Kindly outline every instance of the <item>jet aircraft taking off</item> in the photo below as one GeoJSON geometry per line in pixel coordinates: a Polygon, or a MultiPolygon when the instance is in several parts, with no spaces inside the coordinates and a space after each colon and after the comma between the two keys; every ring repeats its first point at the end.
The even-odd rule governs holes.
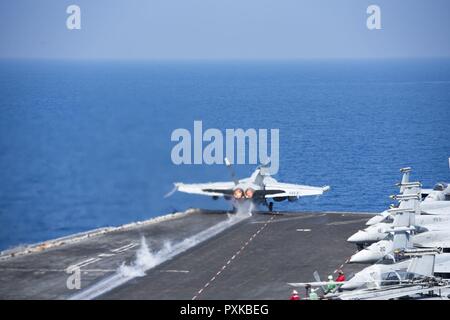
{"type": "Polygon", "coordinates": [[[278,202],[287,200],[291,202],[297,200],[301,197],[308,196],[321,195],[331,188],[328,186],[318,187],[303,185],[284,183],[279,182],[270,176],[264,165],[259,166],[250,177],[239,180],[235,178],[235,174],[231,167],[231,163],[225,158],[226,165],[230,168],[233,180],[228,182],[194,183],[196,184],[175,183],[175,187],[171,194],[175,191],[201,195],[210,196],[215,199],[222,197],[233,202],[234,209],[240,204],[244,202],[250,202],[257,205],[264,205],[268,207],[271,212],[273,209],[273,204],[272,200],[278,202]]]}

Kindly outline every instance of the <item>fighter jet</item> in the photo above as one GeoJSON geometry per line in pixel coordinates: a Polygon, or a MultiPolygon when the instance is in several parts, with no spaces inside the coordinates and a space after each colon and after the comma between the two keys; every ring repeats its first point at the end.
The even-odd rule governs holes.
{"type": "MultiPolygon", "coordinates": [[[[433,189],[424,189],[419,182],[409,182],[411,170],[410,166],[405,168],[401,168],[399,172],[403,173],[401,182],[396,185],[400,187],[400,194],[410,194],[415,192],[414,187],[419,187],[423,202],[421,204],[421,210],[426,214],[446,214],[450,209],[450,188],[447,183],[437,183],[433,189]]],[[[366,222],[366,225],[370,226],[384,221],[390,217],[390,213],[387,209],[379,214],[373,217],[366,222]]]]}
{"type": "MultiPolygon", "coordinates": [[[[420,274],[427,277],[434,277],[438,276],[446,279],[450,278],[450,253],[443,253],[443,249],[439,247],[421,248],[411,248],[406,231],[395,232],[393,238],[392,251],[384,256],[373,265],[365,268],[357,273],[344,284],[341,288],[344,290],[350,290],[370,287],[369,283],[378,287],[384,283],[384,285],[389,285],[401,283],[405,283],[405,279],[411,279],[409,273],[413,273],[420,274]],[[390,280],[393,283],[385,283],[390,280]]],[[[403,219],[407,219],[406,215],[403,219]]]]}
{"type": "Polygon", "coordinates": [[[397,252],[394,258],[380,260],[375,264],[365,268],[354,275],[345,282],[321,281],[315,271],[314,275],[315,281],[309,282],[287,283],[293,287],[317,287],[323,299],[381,299],[385,297],[390,297],[394,294],[400,297],[416,293],[417,290],[422,290],[424,286],[429,289],[435,287],[438,289],[447,288],[449,284],[449,280],[443,280],[450,278],[448,271],[450,267],[450,254],[443,254],[440,249],[436,248],[426,249],[403,249],[397,252]],[[325,287],[331,284],[335,285],[337,289],[330,293],[326,293],[325,287]]]}
{"type": "MultiPolygon", "coordinates": [[[[422,201],[420,204],[420,214],[427,215],[446,215],[450,214],[450,201],[422,201]]],[[[392,222],[392,217],[390,209],[388,209],[377,215],[373,217],[366,222],[366,225],[370,226],[375,225],[382,222],[392,222]]]]}
{"type": "Polygon", "coordinates": [[[450,187],[448,183],[442,182],[436,184],[432,190],[428,192],[428,194],[424,200],[425,201],[449,201],[450,199],[450,187]]]}
{"type": "MultiPolygon", "coordinates": [[[[391,196],[391,198],[400,200],[397,208],[394,207],[383,212],[381,222],[369,225],[366,229],[360,230],[348,238],[346,241],[357,244],[358,248],[362,249],[365,245],[387,239],[389,231],[392,227],[393,218],[396,212],[403,209],[407,204],[402,199],[419,196],[419,199],[422,198],[423,192],[422,185],[418,182],[409,182],[409,178],[410,168],[404,168],[402,181],[399,185],[401,194],[397,196],[391,196]]],[[[450,221],[450,201],[441,201],[436,194],[429,193],[426,199],[433,195],[435,197],[428,201],[416,202],[415,204],[413,221],[411,221],[416,233],[420,233],[428,231],[439,230],[444,226],[449,225],[450,221]]],[[[450,227],[445,228],[450,230],[450,227]]],[[[380,220],[378,215],[378,220],[380,220]]]]}
{"type": "MultiPolygon", "coordinates": [[[[370,226],[362,230],[358,231],[347,239],[348,242],[357,244],[358,245],[362,245],[369,244],[383,240],[388,237],[388,233],[392,227],[392,223],[381,222],[375,225],[370,226]]],[[[442,228],[442,225],[446,224],[450,224],[450,207],[449,209],[449,214],[445,215],[420,215],[415,217],[414,230],[415,228],[416,233],[420,233],[428,231],[438,230],[442,228]]]]}
{"type": "Polygon", "coordinates": [[[391,299],[405,297],[424,297],[420,294],[431,294],[435,289],[438,293],[443,289],[448,289],[450,285],[449,281],[442,278],[439,267],[443,265],[450,266],[450,255],[446,254],[441,254],[439,249],[434,248],[429,250],[406,250],[401,253],[403,259],[399,261],[394,261],[390,264],[383,261],[363,269],[341,286],[341,293],[335,294],[332,298],[347,300],[348,299],[391,299]]]}
{"type": "Polygon", "coordinates": [[[299,197],[321,195],[330,189],[330,186],[317,187],[302,185],[285,183],[281,183],[271,177],[265,165],[259,166],[252,174],[249,178],[241,179],[235,179],[235,174],[231,167],[231,163],[225,158],[225,164],[230,168],[233,180],[228,182],[194,183],[196,184],[175,183],[174,191],[178,191],[193,194],[210,196],[214,199],[221,197],[227,200],[231,200],[235,209],[238,205],[246,202],[250,202],[257,205],[264,205],[268,207],[270,212],[274,209],[272,200],[278,202],[287,200],[291,202],[298,200],[299,197]]]}
{"type": "Polygon", "coordinates": [[[446,252],[450,247],[450,222],[445,222],[429,226],[427,230],[421,230],[421,233],[417,233],[414,223],[416,216],[416,209],[419,197],[415,198],[411,196],[402,196],[405,202],[410,203],[402,208],[395,209],[395,214],[394,221],[391,228],[384,230],[389,234],[387,238],[372,244],[353,255],[350,259],[350,263],[368,263],[377,261],[390,254],[399,248],[425,248],[438,247],[443,248],[446,252]],[[394,240],[395,238],[400,239],[400,235],[403,240],[400,247],[394,240]]]}
{"type": "MultiPolygon", "coordinates": [[[[415,229],[415,232],[418,233],[435,230],[439,230],[444,225],[450,223],[450,202],[446,202],[446,206],[435,206],[436,203],[440,203],[440,201],[431,201],[429,202],[417,202],[414,211],[414,215],[411,222],[415,229]]],[[[348,238],[347,241],[361,246],[382,240],[386,238],[389,231],[392,227],[393,218],[396,212],[403,209],[406,205],[405,202],[400,202],[398,208],[387,209],[385,217],[382,221],[357,232],[348,238]]],[[[412,183],[401,196],[393,197],[405,199],[407,196],[421,195],[420,183],[412,183]]]]}

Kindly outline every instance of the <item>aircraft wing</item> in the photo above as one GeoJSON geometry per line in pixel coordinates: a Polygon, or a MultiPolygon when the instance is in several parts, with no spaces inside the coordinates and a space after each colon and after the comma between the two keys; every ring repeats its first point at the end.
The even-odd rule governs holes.
{"type": "Polygon", "coordinates": [[[441,255],[438,255],[437,254],[434,268],[434,272],[437,273],[450,273],[450,257],[449,257],[445,254],[441,255]]]}
{"type": "Polygon", "coordinates": [[[450,246],[450,240],[448,239],[444,239],[442,240],[437,240],[424,243],[418,242],[417,243],[413,241],[414,246],[416,246],[420,248],[449,248],[450,246]]]}
{"type": "Polygon", "coordinates": [[[265,184],[265,188],[264,193],[265,198],[286,197],[300,197],[305,196],[322,195],[324,192],[329,190],[330,188],[329,186],[317,187],[302,185],[284,183],[274,182],[269,182],[265,184]]]}
{"type": "Polygon", "coordinates": [[[422,197],[425,197],[429,195],[433,190],[434,189],[428,189],[422,188],[421,191],[422,197]]]}
{"type": "Polygon", "coordinates": [[[450,230],[448,226],[442,225],[442,229],[434,230],[427,232],[425,232],[414,235],[412,242],[413,242],[414,246],[428,248],[450,248],[450,230]]]}
{"type": "Polygon", "coordinates": [[[446,215],[450,214],[450,200],[447,204],[447,201],[432,201],[425,203],[425,202],[421,204],[421,211],[426,214],[435,215],[446,215]]]}
{"type": "Polygon", "coordinates": [[[234,182],[222,182],[202,183],[194,184],[174,183],[175,187],[178,191],[187,193],[194,194],[209,196],[219,196],[232,195],[234,186],[235,186],[234,182]]]}

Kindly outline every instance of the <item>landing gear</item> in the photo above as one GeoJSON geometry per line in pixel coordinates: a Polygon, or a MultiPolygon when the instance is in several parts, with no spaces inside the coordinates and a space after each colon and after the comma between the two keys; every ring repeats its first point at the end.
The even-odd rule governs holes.
{"type": "Polygon", "coordinates": [[[268,207],[270,212],[274,211],[273,210],[273,202],[269,202],[268,207]]]}

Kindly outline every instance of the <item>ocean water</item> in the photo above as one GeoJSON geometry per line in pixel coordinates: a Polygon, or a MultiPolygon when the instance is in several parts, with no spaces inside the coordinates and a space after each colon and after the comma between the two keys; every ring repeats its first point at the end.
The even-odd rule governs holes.
{"type": "MultiPolygon", "coordinates": [[[[439,181],[450,181],[448,163],[450,155],[450,60],[367,60],[267,62],[168,62],[22,61],[2,60],[0,64],[0,249],[57,237],[98,227],[119,225],[193,207],[212,208],[229,208],[225,201],[177,193],[167,199],[163,196],[171,190],[174,181],[192,182],[225,181],[230,179],[228,170],[222,165],[173,165],[170,155],[174,143],[170,141],[171,132],[178,127],[193,130],[193,120],[202,120],[205,128],[280,128],[280,170],[276,178],[281,181],[321,186],[331,184],[331,191],[321,197],[304,198],[294,203],[276,203],[275,209],[295,210],[381,211],[391,203],[388,196],[396,191],[394,184],[400,180],[399,167],[413,166],[413,177],[428,187],[439,181]]],[[[255,166],[242,165],[235,168],[240,178],[249,175],[255,166]]]]}

